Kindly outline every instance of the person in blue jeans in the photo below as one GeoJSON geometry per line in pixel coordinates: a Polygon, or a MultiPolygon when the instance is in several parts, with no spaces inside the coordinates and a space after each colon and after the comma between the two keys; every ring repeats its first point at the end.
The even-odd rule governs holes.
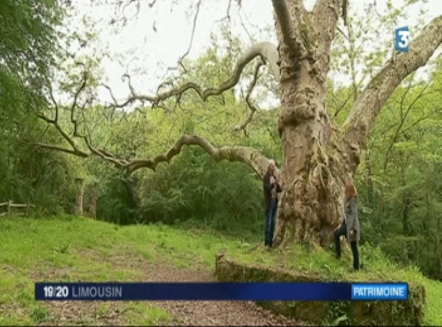
{"type": "Polygon", "coordinates": [[[276,167],[274,161],[270,161],[270,164],[268,165],[267,172],[264,176],[263,181],[264,196],[265,204],[265,246],[270,249],[273,245],[273,240],[276,222],[276,217],[278,204],[278,200],[277,193],[281,193],[282,189],[275,175],[275,171],[276,167]]]}

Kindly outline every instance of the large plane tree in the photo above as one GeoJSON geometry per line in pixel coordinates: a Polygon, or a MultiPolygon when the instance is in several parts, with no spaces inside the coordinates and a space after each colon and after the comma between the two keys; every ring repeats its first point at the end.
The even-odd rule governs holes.
{"type": "MultiPolygon", "coordinates": [[[[407,76],[427,63],[442,41],[442,16],[434,19],[411,41],[409,53],[396,53],[383,67],[358,96],[343,126],[334,127],[326,111],[326,79],[330,69],[331,49],[336,33],[339,19],[346,19],[348,0],[317,0],[312,10],[307,10],[302,0],[272,0],[278,46],[265,42],[253,45],[241,55],[230,78],[220,85],[205,89],[192,82],[172,85],[166,84],[155,94],[142,94],[130,85],[131,94],[124,102],[114,102],[113,108],[125,108],[139,101],[157,107],[172,99],[177,99],[186,92],[194,92],[205,100],[231,89],[239,82],[244,68],[256,58],[267,64],[280,86],[281,107],[278,122],[278,126],[283,152],[283,162],[278,172],[283,185],[278,214],[276,242],[282,247],[289,241],[310,242],[324,244],[342,217],[343,187],[346,180],[353,178],[361,159],[361,153],[378,114],[393,92],[407,76]]],[[[108,161],[129,172],[133,172],[142,168],[155,169],[161,162],[168,162],[182,151],[183,146],[200,146],[216,161],[226,160],[240,162],[250,166],[262,178],[269,160],[257,150],[247,147],[227,145],[217,148],[207,140],[197,135],[182,135],[168,152],[152,158],[127,160],[93,146],[93,141],[78,132],[77,123],[72,113],[72,122],[75,126],[74,135],[83,139],[89,151],[82,151],[75,141],[60,127],[57,114],[52,118],[40,114],[41,118],[54,125],[72,148],[66,148],[44,144],[39,145],[85,157],[93,155],[108,161]]],[[[77,99],[87,86],[86,78],[74,96],[72,111],[78,106],[77,99]]]]}

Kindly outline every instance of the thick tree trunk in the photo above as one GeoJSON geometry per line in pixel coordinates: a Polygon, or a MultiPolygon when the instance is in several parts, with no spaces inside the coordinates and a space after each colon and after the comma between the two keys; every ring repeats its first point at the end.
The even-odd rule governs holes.
{"type": "Polygon", "coordinates": [[[410,52],[399,54],[387,62],[384,67],[368,85],[358,98],[342,128],[343,134],[339,141],[335,140],[325,106],[325,83],[330,61],[330,50],[341,8],[345,17],[347,0],[317,0],[312,12],[307,12],[301,0],[271,0],[275,11],[276,31],[279,45],[281,100],[281,111],[279,119],[279,129],[283,145],[284,157],[282,172],[283,191],[278,212],[278,220],[275,243],[283,247],[290,240],[319,243],[323,245],[331,240],[332,231],[342,218],[343,206],[343,186],[345,181],[353,176],[360,162],[361,154],[366,142],[367,137],[381,108],[401,81],[418,68],[425,65],[442,41],[442,16],[435,19],[410,43],[410,52]]]}
{"type": "Polygon", "coordinates": [[[367,194],[366,201],[368,207],[373,208],[374,204],[374,189],[373,176],[372,167],[371,150],[369,146],[368,146],[365,152],[365,167],[364,174],[365,186],[367,190],[367,194]]]}
{"type": "Polygon", "coordinates": [[[329,68],[331,42],[334,36],[334,32],[340,1],[336,0],[326,4],[322,1],[318,1],[313,13],[306,13],[301,1],[285,2],[289,9],[285,11],[292,21],[292,29],[287,28],[280,22],[284,15],[284,10],[275,5],[277,20],[276,28],[279,42],[280,58],[281,111],[278,124],[283,145],[284,159],[282,170],[283,189],[278,210],[278,221],[274,243],[282,248],[290,241],[325,244],[331,240],[332,233],[342,216],[343,206],[343,183],[352,173],[348,168],[348,159],[339,148],[326,109],[326,78],[329,68]],[[293,33],[293,25],[297,33],[293,33]]]}
{"type": "Polygon", "coordinates": [[[282,179],[284,191],[281,196],[278,214],[278,223],[275,243],[283,247],[291,240],[324,244],[331,241],[332,232],[339,222],[342,216],[343,204],[343,182],[353,174],[348,169],[347,159],[342,153],[337,144],[325,107],[325,68],[322,73],[314,72],[308,60],[300,63],[299,74],[295,74],[295,78],[281,83],[282,95],[282,109],[279,120],[279,127],[283,144],[284,158],[282,170],[282,179]]]}

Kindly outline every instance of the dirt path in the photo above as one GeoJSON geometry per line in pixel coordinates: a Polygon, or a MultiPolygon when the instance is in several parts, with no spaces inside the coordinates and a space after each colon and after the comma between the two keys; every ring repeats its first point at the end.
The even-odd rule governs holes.
{"type": "MultiPolygon", "coordinates": [[[[205,301],[160,301],[158,302],[149,302],[148,304],[164,309],[172,316],[172,320],[166,325],[197,326],[299,326],[307,324],[291,320],[275,314],[256,305],[252,302],[228,301],[211,302],[205,301]]],[[[111,302],[107,303],[99,302],[49,302],[45,303],[50,312],[51,320],[40,325],[111,325],[115,326],[126,324],[123,318],[126,314],[125,302],[111,302]]],[[[152,265],[139,260],[130,260],[121,257],[109,259],[114,263],[115,267],[136,268],[144,272],[139,281],[178,282],[194,282],[215,281],[210,272],[196,269],[181,269],[164,265],[152,265]]]]}
{"type": "MultiPolygon", "coordinates": [[[[217,302],[199,301],[172,301],[168,302],[158,302],[154,304],[164,308],[172,314],[175,324],[183,325],[202,326],[246,326],[291,326],[300,325],[300,323],[283,317],[275,315],[270,312],[259,307],[252,302],[228,301],[217,302]]],[[[156,267],[156,269],[150,271],[146,276],[151,281],[182,281],[205,282],[214,280],[210,273],[199,271],[180,270],[173,268],[156,267]]]]}

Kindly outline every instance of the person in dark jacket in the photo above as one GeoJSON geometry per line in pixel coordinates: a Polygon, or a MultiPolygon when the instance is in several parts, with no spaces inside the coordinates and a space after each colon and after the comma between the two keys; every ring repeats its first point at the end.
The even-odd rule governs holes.
{"type": "Polygon", "coordinates": [[[265,206],[265,215],[266,219],[265,224],[265,247],[271,248],[273,244],[273,240],[276,222],[276,215],[277,211],[278,201],[277,193],[281,192],[282,189],[275,175],[275,171],[276,167],[274,161],[271,161],[267,168],[267,172],[264,176],[263,181],[264,194],[265,206]]]}
{"type": "Polygon", "coordinates": [[[346,182],[345,187],[344,213],[344,217],[343,221],[334,232],[335,247],[336,255],[338,259],[341,257],[341,250],[340,237],[344,235],[347,239],[349,241],[353,256],[353,268],[358,271],[360,267],[359,262],[359,256],[358,243],[360,240],[360,226],[359,222],[358,215],[357,191],[355,185],[351,182],[346,182]]]}

